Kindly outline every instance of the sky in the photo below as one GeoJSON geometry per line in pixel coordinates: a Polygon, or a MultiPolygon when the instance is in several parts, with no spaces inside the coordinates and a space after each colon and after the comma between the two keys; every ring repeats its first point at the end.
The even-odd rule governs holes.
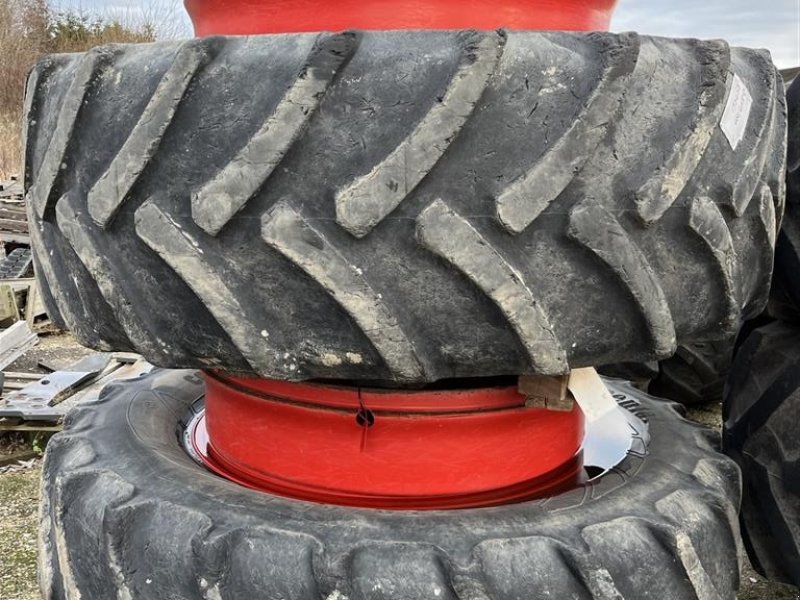
{"type": "MultiPolygon", "coordinates": [[[[637,31],[641,33],[674,37],[724,38],[734,45],[769,49],[776,64],[781,68],[800,66],[800,0],[644,0],[620,0],[611,27],[612,31],[637,31]]],[[[85,11],[124,16],[134,20],[145,16],[160,24],[160,34],[169,37],[188,37],[192,35],[191,25],[183,9],[181,0],[114,0],[108,3],[101,0],[55,0],[56,5],[62,7],[77,7],[85,11]]]]}

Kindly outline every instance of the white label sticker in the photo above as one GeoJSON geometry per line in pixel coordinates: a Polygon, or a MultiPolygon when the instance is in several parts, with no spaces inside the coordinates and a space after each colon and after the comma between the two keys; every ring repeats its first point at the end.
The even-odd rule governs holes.
{"type": "Polygon", "coordinates": [[[568,388],[575,398],[584,414],[586,421],[595,421],[612,411],[617,409],[617,404],[610,392],[594,368],[573,369],[570,374],[568,388]]]}
{"type": "Polygon", "coordinates": [[[744,136],[745,129],[749,118],[753,102],[752,97],[744,83],[738,75],[734,75],[730,92],[724,112],[720,124],[720,126],[728,141],[734,151],[744,136]]]}

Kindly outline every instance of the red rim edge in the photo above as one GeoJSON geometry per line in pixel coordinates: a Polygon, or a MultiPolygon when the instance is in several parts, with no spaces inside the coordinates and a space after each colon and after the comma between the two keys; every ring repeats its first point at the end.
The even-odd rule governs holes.
{"type": "Polygon", "coordinates": [[[196,36],[248,34],[287,33],[357,29],[370,30],[421,29],[475,29],[490,30],[500,28],[523,30],[567,30],[578,31],[607,30],[617,0],[336,0],[185,0],[185,6],[192,20],[196,36]]]}
{"type": "Polygon", "coordinates": [[[403,510],[450,509],[500,505],[552,495],[577,485],[582,475],[583,415],[577,404],[568,412],[525,407],[525,398],[512,387],[486,388],[446,391],[387,391],[242,378],[206,372],[205,415],[195,423],[191,441],[198,456],[211,471],[250,488],[302,500],[359,507],[403,510]]]}

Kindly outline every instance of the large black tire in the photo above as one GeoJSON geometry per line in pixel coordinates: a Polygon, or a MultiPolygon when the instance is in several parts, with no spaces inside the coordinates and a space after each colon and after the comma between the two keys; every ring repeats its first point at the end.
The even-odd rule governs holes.
{"type": "Polygon", "coordinates": [[[733,334],[742,316],[758,314],[767,300],[776,223],[782,213],[785,124],[783,85],[766,52],[730,48],[724,43],[605,34],[405,31],[217,38],[151,45],[103,47],[81,55],[47,57],[34,69],[28,84],[26,180],[37,261],[65,320],[83,343],[100,348],[135,349],[157,365],[224,368],[284,379],[326,378],[406,382],[533,372],[562,373],[573,367],[665,358],[681,344],[733,334]],[[741,142],[719,125],[726,111],[744,116],[741,142]],[[751,110],[740,112],[746,93],[753,97],[751,110]]]}
{"type": "Polygon", "coordinates": [[[756,569],[768,577],[800,586],[800,437],[797,430],[800,417],[800,327],[775,321],[752,332],[738,350],[727,386],[724,408],[724,450],[735,459],[742,469],[744,481],[742,516],[743,536],[752,562],[756,569]]]}
{"type": "Polygon", "coordinates": [[[674,356],[659,363],[659,373],[647,386],[647,391],[651,394],[688,405],[704,404],[722,401],[725,382],[733,359],[735,336],[727,339],[713,342],[700,342],[679,347],[674,356]]]}
{"type": "Polygon", "coordinates": [[[785,215],[777,242],[773,282],[780,300],[775,308],[770,307],[775,316],[783,320],[800,322],[800,79],[795,79],[787,91],[788,117],[787,171],[786,176],[787,194],[785,215]]]}
{"type": "Polygon", "coordinates": [[[180,440],[182,427],[204,388],[194,371],[161,371],[135,381],[108,386],[98,403],[80,407],[68,416],[65,429],[48,444],[43,470],[40,581],[45,598],[249,598],[381,600],[581,598],[733,599],[738,585],[738,527],[739,475],[734,463],[711,448],[715,434],[680,418],[671,404],[644,395],[625,384],[610,384],[619,402],[650,423],[621,465],[598,480],[551,499],[485,509],[446,511],[383,511],[318,505],[250,491],[207,472],[186,454],[180,440]]]}

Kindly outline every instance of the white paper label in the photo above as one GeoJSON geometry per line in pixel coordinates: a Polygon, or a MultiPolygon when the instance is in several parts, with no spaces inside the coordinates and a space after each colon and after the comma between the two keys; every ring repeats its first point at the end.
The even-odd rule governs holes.
{"type": "Polygon", "coordinates": [[[575,398],[585,416],[586,421],[593,421],[599,419],[610,412],[616,410],[618,405],[608,389],[594,368],[573,369],[570,374],[568,388],[575,398]]]}
{"type": "Polygon", "coordinates": [[[744,83],[738,75],[734,75],[733,81],[728,99],[720,124],[720,126],[728,141],[734,151],[743,138],[745,130],[750,114],[753,102],[752,97],[744,83]]]}

